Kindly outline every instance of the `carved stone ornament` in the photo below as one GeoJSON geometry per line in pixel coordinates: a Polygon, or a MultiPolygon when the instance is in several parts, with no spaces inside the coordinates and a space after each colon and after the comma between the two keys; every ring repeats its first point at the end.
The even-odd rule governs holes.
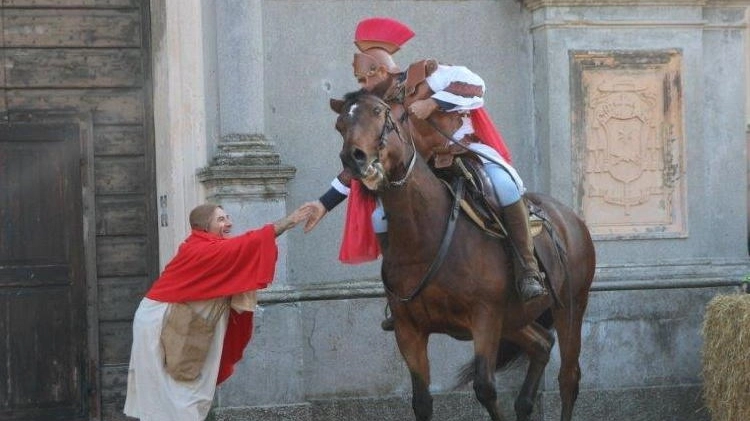
{"type": "Polygon", "coordinates": [[[587,223],[596,237],[617,239],[627,237],[642,238],[686,236],[686,213],[684,149],[681,74],[681,54],[677,51],[635,51],[631,52],[571,52],[573,93],[573,133],[574,167],[578,173],[577,183],[581,209],[587,223]]]}
{"type": "Polygon", "coordinates": [[[267,140],[261,135],[234,134],[224,137],[217,147],[217,152],[212,161],[211,165],[202,169],[198,173],[198,178],[205,186],[207,190],[207,198],[219,201],[229,198],[236,198],[267,200],[276,200],[286,197],[287,193],[286,183],[294,177],[296,169],[290,166],[281,165],[278,153],[275,152],[273,143],[267,140]]]}

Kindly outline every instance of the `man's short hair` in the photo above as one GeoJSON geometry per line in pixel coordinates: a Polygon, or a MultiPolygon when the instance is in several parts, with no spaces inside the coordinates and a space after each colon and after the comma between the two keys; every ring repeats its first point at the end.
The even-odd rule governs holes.
{"type": "Polygon", "coordinates": [[[190,212],[189,219],[190,224],[191,228],[206,231],[208,231],[209,227],[214,211],[218,208],[222,208],[220,205],[212,203],[206,203],[200,205],[196,207],[190,212]]]}

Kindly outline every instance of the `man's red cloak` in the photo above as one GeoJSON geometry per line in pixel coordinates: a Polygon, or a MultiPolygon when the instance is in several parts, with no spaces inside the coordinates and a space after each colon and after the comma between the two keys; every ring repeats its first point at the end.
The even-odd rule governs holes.
{"type": "MultiPolygon", "coordinates": [[[[241,293],[265,288],[273,281],[278,253],[273,225],[269,224],[260,229],[249,231],[236,237],[226,238],[195,229],[179,248],[175,257],[168,263],[160,277],[156,280],[145,296],[150,299],[162,302],[176,302],[197,301],[229,296],[241,293]]],[[[217,384],[221,383],[232,374],[234,365],[240,360],[252,334],[253,322],[253,312],[240,313],[230,309],[228,325],[223,345],[217,384]]]]}

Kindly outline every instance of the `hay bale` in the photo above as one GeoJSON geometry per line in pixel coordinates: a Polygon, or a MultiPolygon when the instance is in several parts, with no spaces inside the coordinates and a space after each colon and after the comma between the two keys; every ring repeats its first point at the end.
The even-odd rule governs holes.
{"type": "Polygon", "coordinates": [[[703,363],[704,399],[714,421],[729,421],[750,420],[750,294],[718,295],[708,303],[702,330],[704,341],[702,356],[703,363]]]}

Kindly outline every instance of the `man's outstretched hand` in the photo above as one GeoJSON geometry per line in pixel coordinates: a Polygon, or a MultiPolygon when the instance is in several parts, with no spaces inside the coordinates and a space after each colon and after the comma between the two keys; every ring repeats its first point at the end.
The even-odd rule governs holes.
{"type": "Polygon", "coordinates": [[[315,200],[317,201],[307,202],[302,206],[309,209],[309,215],[303,229],[305,233],[309,232],[314,228],[327,212],[327,211],[323,205],[319,200],[315,200]]]}
{"type": "Polygon", "coordinates": [[[313,213],[314,209],[310,206],[308,204],[304,204],[298,208],[290,214],[279,220],[273,223],[275,232],[277,236],[281,235],[287,230],[292,228],[301,222],[309,218],[312,213],[313,213]]]}

